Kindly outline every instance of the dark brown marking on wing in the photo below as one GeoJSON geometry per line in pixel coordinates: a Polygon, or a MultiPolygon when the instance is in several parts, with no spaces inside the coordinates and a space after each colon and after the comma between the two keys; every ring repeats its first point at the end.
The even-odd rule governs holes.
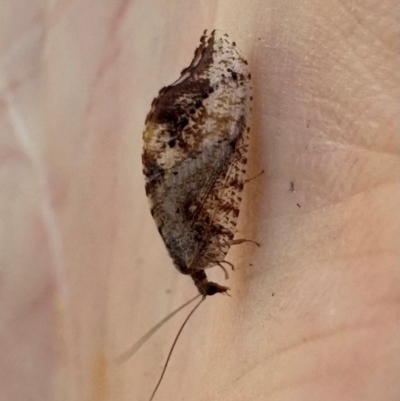
{"type": "MultiPolygon", "coordinates": [[[[209,226],[205,236],[208,240],[206,246],[203,247],[193,268],[200,269],[211,267],[224,259],[230,247],[230,243],[233,238],[239,214],[241,198],[240,194],[243,188],[245,167],[247,160],[246,158],[248,137],[246,132],[243,128],[242,135],[235,146],[235,150],[230,161],[229,168],[225,174],[216,181],[209,196],[207,197],[201,210],[208,216],[209,226]],[[235,185],[230,185],[231,180],[235,180],[235,185]]],[[[205,220],[201,215],[196,215],[197,220],[205,220]]]]}
{"type": "MultiPolygon", "coordinates": [[[[231,94],[242,85],[247,84],[247,75],[237,70],[235,64],[211,84],[207,74],[208,68],[213,62],[213,35],[207,39],[202,37],[201,43],[190,66],[182,71],[182,76],[173,84],[162,89],[152,104],[152,108],[146,119],[145,144],[143,156],[144,175],[146,176],[146,190],[151,206],[151,212],[172,259],[179,271],[185,274],[192,274],[199,269],[205,269],[223,260],[229,248],[236,227],[244,180],[248,136],[246,108],[242,106],[249,100],[245,92],[231,94]]],[[[227,60],[222,58],[221,63],[227,65],[227,60]]],[[[235,59],[241,57],[235,52],[235,59]]]]}

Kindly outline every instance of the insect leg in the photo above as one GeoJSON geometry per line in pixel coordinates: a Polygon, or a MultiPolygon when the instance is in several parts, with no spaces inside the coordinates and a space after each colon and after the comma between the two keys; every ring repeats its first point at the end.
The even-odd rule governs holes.
{"type": "Polygon", "coordinates": [[[229,275],[227,271],[223,265],[219,262],[217,264],[224,272],[225,276],[225,280],[228,280],[229,279],[229,275]]]}
{"type": "Polygon", "coordinates": [[[246,184],[262,175],[265,171],[266,170],[262,170],[261,172],[254,176],[250,178],[245,180],[244,183],[246,184]]]}
{"type": "Polygon", "coordinates": [[[252,240],[244,239],[236,239],[231,241],[231,245],[238,245],[246,242],[250,242],[253,243],[259,247],[260,247],[260,244],[257,242],[252,240]]]}
{"type": "Polygon", "coordinates": [[[229,265],[231,268],[233,272],[234,268],[234,265],[231,263],[227,261],[224,260],[220,262],[217,264],[221,263],[225,263],[229,265]]]}

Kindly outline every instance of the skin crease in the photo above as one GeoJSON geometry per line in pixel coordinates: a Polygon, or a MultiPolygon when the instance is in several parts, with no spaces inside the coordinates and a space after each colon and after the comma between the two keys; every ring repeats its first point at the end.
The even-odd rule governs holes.
{"type": "Polygon", "coordinates": [[[167,314],[197,293],[192,281],[174,269],[148,210],[141,164],[142,131],[146,114],[159,89],[177,79],[181,70],[188,65],[203,30],[216,28],[228,33],[250,65],[254,95],[248,176],[267,171],[245,187],[237,237],[260,241],[261,249],[247,243],[233,247],[226,258],[236,266],[227,283],[220,268],[210,270],[210,278],[231,288],[231,298],[221,295],[208,298],[186,326],[155,400],[225,401],[353,400],[399,400],[399,266],[400,260],[399,199],[399,6],[397,0],[330,2],[319,0],[293,1],[154,1],[103,0],[36,2],[7,0],[0,4],[0,354],[0,389],[9,401],[30,400],[147,400],[157,380],[173,338],[189,310],[170,321],[133,359],[118,367],[113,359],[167,314]]]}

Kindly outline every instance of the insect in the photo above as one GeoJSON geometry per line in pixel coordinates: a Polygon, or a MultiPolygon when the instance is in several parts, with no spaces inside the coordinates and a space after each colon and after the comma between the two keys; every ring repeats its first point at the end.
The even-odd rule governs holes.
{"type": "Polygon", "coordinates": [[[231,245],[244,242],[233,239],[238,217],[246,170],[249,135],[249,119],[251,99],[250,75],[246,61],[239,54],[234,43],[217,31],[213,31],[209,36],[206,31],[200,40],[200,46],[196,49],[192,63],[181,72],[181,77],[171,85],[163,88],[153,103],[146,120],[142,161],[146,183],[145,187],[152,215],[174,264],[178,271],[191,277],[201,295],[208,296],[218,293],[226,293],[227,287],[208,281],[205,270],[217,265],[223,268],[224,259],[231,245]]]}
{"type": "Polygon", "coordinates": [[[181,72],[180,78],[172,84],[161,89],[157,98],[153,100],[151,109],[145,121],[144,144],[142,157],[146,191],[152,215],[171,258],[178,271],[191,277],[199,292],[197,296],[167,316],[145,335],[121,357],[121,362],[133,355],[147,339],[180,310],[198,297],[203,298],[192,310],[182,325],[172,346],[160,378],[150,400],[152,400],[161,382],[171,355],[179,336],[190,317],[207,296],[226,293],[230,288],[208,280],[206,270],[217,265],[229,276],[223,264],[234,265],[224,260],[230,246],[248,241],[244,239],[233,239],[240,209],[241,195],[245,182],[249,135],[249,121],[251,101],[251,78],[246,61],[237,51],[235,43],[230,41],[227,36],[215,30],[209,35],[205,30],[191,64],[181,72]]]}

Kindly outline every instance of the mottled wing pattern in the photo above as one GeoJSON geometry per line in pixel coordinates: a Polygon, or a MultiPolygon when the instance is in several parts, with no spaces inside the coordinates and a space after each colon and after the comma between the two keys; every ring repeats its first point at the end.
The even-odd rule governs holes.
{"type": "Polygon", "coordinates": [[[245,60],[239,55],[233,43],[229,42],[226,36],[214,31],[210,36],[204,35],[190,66],[182,71],[181,76],[175,83],[161,90],[158,97],[153,101],[152,108],[146,119],[146,128],[144,134],[143,164],[146,181],[146,192],[156,224],[176,267],[183,273],[190,274],[195,270],[210,267],[224,258],[229,248],[229,243],[233,237],[239,211],[240,196],[243,186],[246,159],[248,132],[248,117],[250,109],[250,77],[245,60]]]}
{"type": "Polygon", "coordinates": [[[202,250],[199,255],[198,264],[194,263],[194,268],[209,268],[224,260],[234,236],[240,209],[241,195],[244,185],[247,162],[248,145],[249,139],[248,130],[246,129],[237,142],[233,153],[230,159],[228,171],[224,174],[220,175],[205,198],[198,216],[197,220],[204,221],[208,220],[206,216],[210,216],[208,229],[206,236],[208,243],[202,250]]]}

